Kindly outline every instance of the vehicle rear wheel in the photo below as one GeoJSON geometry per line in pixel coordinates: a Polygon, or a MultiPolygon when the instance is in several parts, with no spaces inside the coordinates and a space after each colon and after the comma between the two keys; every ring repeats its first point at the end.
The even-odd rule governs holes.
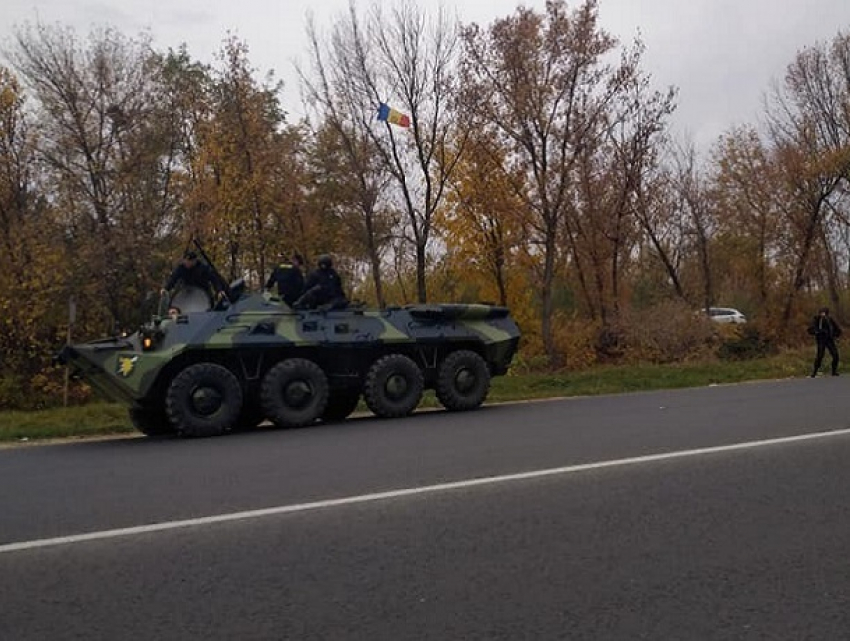
{"type": "Polygon", "coordinates": [[[243,398],[241,386],[235,375],[225,367],[212,363],[197,363],[186,368],[173,379],[166,394],[166,413],[171,423],[181,435],[192,437],[204,437],[220,435],[235,424],[242,409],[243,398]]]}
{"type": "Polygon", "coordinates": [[[344,420],[356,409],[360,399],[360,392],[343,391],[331,394],[326,407],[321,416],[322,421],[327,422],[332,422],[344,420]]]}
{"type": "Polygon", "coordinates": [[[143,408],[129,408],[129,414],[130,420],[135,428],[147,436],[153,437],[174,434],[176,430],[169,420],[164,410],[158,410],[143,408]]]}
{"type": "Polygon", "coordinates": [[[414,361],[401,354],[389,354],[376,361],[368,371],[364,388],[364,397],[367,405],[374,414],[381,417],[397,417],[409,415],[418,405],[422,397],[424,386],[423,374],[414,361]]]}
{"type": "Polygon", "coordinates": [[[328,402],[329,389],[326,375],[318,365],[308,359],[292,358],[276,364],[264,377],[261,390],[261,403],[265,414],[277,427],[299,427],[311,424],[321,417],[328,402]]]}
{"type": "Polygon", "coordinates": [[[491,377],[489,369],[483,358],[478,354],[469,350],[459,350],[449,354],[443,361],[438,372],[436,392],[439,401],[447,409],[453,411],[464,411],[478,408],[483,402],[489,391],[491,377]]]}

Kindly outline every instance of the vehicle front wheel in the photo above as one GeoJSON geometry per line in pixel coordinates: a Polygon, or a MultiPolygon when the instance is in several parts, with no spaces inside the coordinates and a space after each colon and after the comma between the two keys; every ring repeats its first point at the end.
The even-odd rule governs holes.
{"type": "Polygon", "coordinates": [[[417,407],[423,394],[424,380],[422,372],[413,360],[401,354],[389,354],[376,361],[368,371],[364,388],[364,397],[367,405],[374,414],[381,417],[399,417],[408,415],[417,407]]]}
{"type": "Polygon", "coordinates": [[[449,354],[441,364],[438,373],[436,392],[439,401],[447,409],[453,411],[464,411],[478,408],[483,402],[489,391],[491,377],[489,369],[483,358],[478,354],[469,350],[459,350],[449,354]]]}
{"type": "Polygon", "coordinates": [[[261,391],[261,403],[265,414],[277,427],[302,427],[313,423],[324,413],[328,400],[329,390],[327,378],[322,369],[315,363],[309,360],[300,358],[292,358],[280,362],[270,369],[263,379],[261,391]]]}
{"type": "Polygon", "coordinates": [[[231,371],[220,365],[212,363],[197,363],[186,368],[173,379],[168,389],[166,397],[166,413],[171,423],[181,435],[192,437],[204,437],[220,435],[235,424],[242,409],[243,395],[239,381],[231,371]]]}

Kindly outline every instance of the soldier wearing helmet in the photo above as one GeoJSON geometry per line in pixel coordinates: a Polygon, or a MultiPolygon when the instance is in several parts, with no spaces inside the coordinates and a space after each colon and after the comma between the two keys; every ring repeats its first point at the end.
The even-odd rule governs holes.
{"type": "Polygon", "coordinates": [[[317,258],[317,268],[308,275],[305,285],[305,294],[295,303],[295,307],[304,308],[314,308],[322,306],[332,309],[338,309],[347,306],[348,301],[342,287],[340,276],[333,267],[332,257],[324,253],[317,258]]]}

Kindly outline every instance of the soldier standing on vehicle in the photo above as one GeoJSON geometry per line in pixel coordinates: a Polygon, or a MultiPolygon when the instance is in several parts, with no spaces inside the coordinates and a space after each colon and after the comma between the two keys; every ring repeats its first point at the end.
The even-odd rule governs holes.
{"type": "Polygon", "coordinates": [[[299,253],[292,253],[288,260],[284,257],[282,262],[275,267],[265,285],[265,289],[275,292],[287,305],[292,306],[304,292],[304,278],[302,270],[303,258],[299,253]]]}
{"type": "Polygon", "coordinates": [[[195,251],[187,250],[183,255],[181,262],[175,267],[161,291],[162,294],[169,294],[179,283],[186,287],[195,287],[201,289],[209,294],[214,302],[224,298],[227,287],[221,277],[205,263],[199,260],[195,251]]]}
{"type": "Polygon", "coordinates": [[[826,351],[828,350],[831,356],[831,368],[833,376],[838,376],[839,353],[837,348],[836,341],[841,335],[842,331],[840,325],[830,316],[828,307],[824,307],[819,310],[818,315],[814,317],[807,332],[815,337],[817,345],[816,357],[811,377],[816,377],[821,365],[826,351]]]}

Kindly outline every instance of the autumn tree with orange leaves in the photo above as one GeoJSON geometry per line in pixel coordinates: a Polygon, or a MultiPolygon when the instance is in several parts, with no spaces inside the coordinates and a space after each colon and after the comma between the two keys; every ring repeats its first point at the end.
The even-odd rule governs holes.
{"type": "Polygon", "coordinates": [[[85,43],[72,30],[40,25],[18,30],[12,61],[38,107],[38,153],[43,170],[42,179],[74,264],[64,274],[81,302],[81,311],[106,332],[141,321],[144,298],[154,278],[152,257],[159,254],[162,234],[172,223],[181,196],[171,178],[177,167],[175,131],[160,99],[159,64],[144,36],[134,40],[110,29],[96,30],[85,43]]]}
{"type": "Polygon", "coordinates": [[[729,238],[748,239],[754,271],[757,276],[757,304],[773,319],[778,335],[796,332],[793,322],[799,313],[798,300],[806,291],[821,292],[822,302],[830,302],[841,316],[842,293],[847,287],[846,267],[850,258],[847,241],[850,176],[850,62],[850,37],[840,34],[829,44],[815,45],[801,51],[787,68],[784,82],[775,86],[769,96],[766,129],[762,133],[752,128],[740,128],[727,134],[716,148],[716,199],[723,211],[729,238]]]}
{"type": "Polygon", "coordinates": [[[648,91],[640,69],[640,46],[624,52],[619,66],[606,62],[617,47],[617,41],[599,26],[597,2],[588,0],[572,12],[562,0],[550,0],[542,14],[520,6],[513,16],[496,21],[486,31],[474,24],[464,31],[465,53],[462,72],[465,100],[478,126],[492,129],[509,152],[508,164],[524,171],[523,181],[513,186],[529,213],[530,241],[539,256],[540,324],[544,346],[553,367],[561,362],[554,343],[553,322],[555,285],[558,274],[570,263],[589,310],[606,321],[609,305],[618,303],[619,275],[632,238],[629,227],[631,198],[643,164],[652,152],[652,138],[662,130],[662,121],[672,108],[672,95],[659,96],[648,91]]]}
{"type": "Polygon", "coordinates": [[[287,127],[278,96],[280,88],[276,83],[260,84],[255,80],[245,43],[231,37],[224,44],[220,53],[221,68],[210,72],[207,116],[198,123],[196,134],[196,150],[192,160],[193,184],[187,200],[194,214],[187,222],[186,237],[199,236],[227,278],[245,277],[249,284],[256,287],[263,283],[278,255],[285,250],[304,250],[307,234],[302,206],[303,197],[293,179],[299,165],[298,133],[287,127]]]}
{"type": "Polygon", "coordinates": [[[809,46],[796,55],[768,97],[763,126],[744,123],[724,133],[708,156],[670,139],[667,124],[676,92],[654,90],[642,69],[643,43],[624,46],[600,27],[596,0],[569,7],[561,0],[550,0],[541,11],[521,7],[486,27],[457,25],[442,10],[430,17],[412,1],[359,13],[353,3],[326,37],[312,30],[312,68],[301,72],[310,117],[293,125],[281,108],[281,84],[257,78],[246,43],[228,37],[214,66],[195,61],[186,49],[157,53],[149,36],[130,37],[102,28],[82,39],[70,29],[40,25],[18,29],[0,76],[0,406],[35,406],[55,395],[56,373],[48,363],[66,333],[70,296],[78,302],[74,339],[85,340],[131,328],[150,316],[148,293],[158,288],[189,238],[199,236],[226,277],[244,276],[253,290],[259,288],[281,252],[333,253],[351,289],[382,305],[434,297],[465,302],[485,300],[510,306],[528,338],[523,348],[535,360],[542,352],[550,369],[626,357],[634,313],[649,312],[647,327],[668,339],[632,353],[659,360],[684,358],[685,333],[666,332],[667,311],[675,310],[685,331],[708,305],[736,305],[751,316],[748,332],[792,344],[813,305],[829,304],[846,325],[850,272],[850,36],[839,33],[831,42],[809,46]],[[410,115],[409,129],[376,120],[379,101],[410,115]]]}
{"type": "Polygon", "coordinates": [[[15,75],[7,68],[0,66],[0,374],[0,408],[38,406],[52,391],[45,373],[50,361],[50,351],[67,324],[61,305],[67,298],[66,283],[61,275],[67,271],[60,228],[52,219],[37,164],[37,138],[25,113],[23,90],[15,75]]]}
{"type": "Polygon", "coordinates": [[[512,186],[523,179],[518,175],[509,180],[504,174],[505,158],[493,137],[488,138],[483,130],[471,134],[464,156],[459,166],[444,208],[435,220],[447,247],[447,260],[452,263],[454,271],[462,273],[466,282],[478,280],[482,300],[492,300],[504,306],[517,299],[510,291],[527,283],[527,278],[517,278],[520,271],[524,277],[526,269],[520,269],[527,246],[525,227],[525,205],[512,186]]]}

